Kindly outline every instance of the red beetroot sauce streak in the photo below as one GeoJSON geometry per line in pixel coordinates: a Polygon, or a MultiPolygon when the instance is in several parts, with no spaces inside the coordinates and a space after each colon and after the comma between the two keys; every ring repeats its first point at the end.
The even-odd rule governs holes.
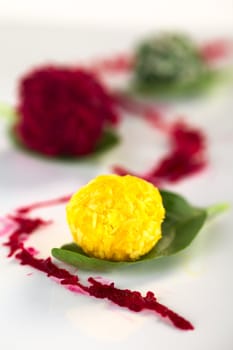
{"type": "Polygon", "coordinates": [[[50,206],[52,206],[65,203],[69,201],[72,195],[72,194],[49,200],[42,201],[40,202],[34,203],[30,205],[18,208],[16,211],[19,214],[24,214],[28,213],[33,210],[45,207],[46,208],[50,206]]]}
{"type": "Polygon", "coordinates": [[[203,170],[207,166],[206,147],[206,137],[202,131],[195,127],[195,128],[185,122],[179,120],[171,123],[166,122],[164,119],[164,114],[162,108],[151,106],[147,104],[136,101],[126,97],[118,96],[118,102],[121,107],[131,113],[139,115],[150,123],[154,127],[167,135],[170,145],[170,150],[159,162],[152,166],[150,170],[143,174],[136,174],[125,168],[117,165],[113,166],[113,170],[116,174],[121,175],[132,174],[140,177],[152,183],[157,186],[162,186],[167,183],[173,183],[195,174],[203,170]]]}
{"type": "MultiPolygon", "coordinates": [[[[114,172],[120,175],[132,174],[140,177],[158,186],[171,182],[176,182],[203,170],[207,166],[206,155],[206,144],[204,134],[199,130],[190,126],[186,123],[174,125],[173,128],[164,122],[162,113],[158,108],[145,106],[129,99],[115,96],[119,106],[133,113],[141,114],[150,124],[164,132],[170,137],[171,150],[159,163],[155,165],[145,174],[135,174],[129,170],[117,165],[112,168],[114,172]]],[[[133,55],[120,54],[115,57],[99,60],[89,68],[98,74],[105,73],[128,73],[132,71],[134,67],[134,63],[135,59],[133,55]]],[[[221,39],[209,41],[199,46],[200,53],[207,64],[227,57],[233,53],[233,44],[229,41],[221,39]]]]}
{"type": "Polygon", "coordinates": [[[38,208],[59,204],[67,202],[70,196],[65,196],[60,198],[33,204],[29,206],[17,210],[15,215],[9,215],[8,218],[18,225],[16,229],[11,233],[8,240],[4,245],[9,247],[10,252],[8,256],[15,254],[15,258],[19,261],[21,265],[28,265],[44,273],[49,277],[53,277],[60,281],[61,285],[76,286],[91,296],[100,299],[106,299],[121,307],[127,308],[135,312],[139,312],[143,310],[148,310],[153,311],[160,315],[163,318],[169,320],[177,328],[184,330],[193,330],[194,328],[192,324],[188,321],[157,301],[153,292],[149,291],[144,298],[140,292],[124,289],[120,289],[115,287],[114,283],[109,284],[105,284],[95,280],[93,277],[88,278],[89,286],[84,285],[79,281],[79,277],[62,268],[59,267],[52,262],[50,257],[43,259],[38,258],[34,256],[34,253],[24,247],[23,242],[40,227],[52,223],[39,218],[31,218],[25,215],[38,208]]]}
{"type": "Polygon", "coordinates": [[[123,53],[125,54],[118,54],[114,56],[106,58],[98,59],[97,59],[88,67],[90,71],[98,75],[103,74],[122,74],[126,73],[131,72],[134,66],[134,59],[133,55],[127,54],[123,53]]]}
{"type": "Polygon", "coordinates": [[[200,48],[200,52],[204,60],[208,63],[215,62],[219,60],[223,59],[233,54],[233,43],[227,40],[221,39],[215,39],[215,40],[204,43],[200,48]]]}

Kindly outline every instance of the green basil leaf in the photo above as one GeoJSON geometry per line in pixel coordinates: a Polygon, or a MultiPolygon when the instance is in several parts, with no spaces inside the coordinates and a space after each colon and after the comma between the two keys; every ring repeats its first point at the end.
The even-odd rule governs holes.
{"type": "Polygon", "coordinates": [[[0,102],[0,117],[5,119],[9,121],[8,122],[12,123],[16,121],[17,119],[17,115],[14,108],[10,105],[6,103],[0,102]]]}
{"type": "Polygon", "coordinates": [[[82,269],[95,270],[110,270],[119,267],[142,263],[149,260],[154,260],[163,257],[172,255],[177,253],[189,246],[204,224],[208,216],[208,212],[210,212],[211,216],[226,209],[226,205],[219,205],[211,207],[211,210],[199,208],[191,205],[180,195],[170,192],[162,190],[160,192],[162,196],[163,202],[166,212],[166,216],[162,226],[162,238],[151,251],[138,260],[133,262],[116,262],[94,258],[87,256],[77,244],[73,243],[64,245],[60,248],[52,248],[52,255],[59,260],[82,269]]]}
{"type": "Polygon", "coordinates": [[[156,97],[164,99],[169,98],[190,97],[194,97],[204,93],[208,93],[212,91],[219,84],[226,82],[228,80],[226,72],[218,70],[208,70],[201,74],[194,81],[185,83],[181,82],[164,82],[160,81],[151,83],[147,82],[147,83],[140,82],[136,80],[132,81],[128,89],[124,93],[134,96],[139,96],[147,97],[151,98],[156,97]]]}
{"type": "Polygon", "coordinates": [[[129,262],[116,262],[90,257],[86,255],[83,251],[78,245],[74,243],[70,243],[70,244],[65,245],[60,248],[53,248],[52,251],[52,255],[59,260],[64,262],[68,264],[82,269],[89,270],[105,271],[121,266],[129,264],[129,262]]]}

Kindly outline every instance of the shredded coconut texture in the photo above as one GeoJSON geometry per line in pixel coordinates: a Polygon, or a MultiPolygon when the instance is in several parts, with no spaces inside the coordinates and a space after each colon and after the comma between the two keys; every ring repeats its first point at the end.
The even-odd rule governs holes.
{"type": "Polygon", "coordinates": [[[94,152],[103,135],[104,129],[110,125],[114,126],[119,121],[114,98],[98,80],[95,75],[83,69],[77,69],[69,67],[57,66],[42,66],[25,75],[20,81],[18,90],[19,100],[17,106],[18,119],[14,128],[14,132],[17,138],[25,147],[29,149],[50,157],[60,157],[81,156],[90,154],[94,152]]]}
{"type": "Polygon", "coordinates": [[[165,215],[165,211],[162,203],[162,199],[158,189],[153,185],[142,179],[129,175],[124,176],[112,175],[101,175],[90,182],[73,195],[67,206],[67,218],[74,240],[83,250],[87,254],[93,257],[115,261],[129,261],[138,259],[152,249],[162,236],[161,229],[161,225],[165,215]]]}

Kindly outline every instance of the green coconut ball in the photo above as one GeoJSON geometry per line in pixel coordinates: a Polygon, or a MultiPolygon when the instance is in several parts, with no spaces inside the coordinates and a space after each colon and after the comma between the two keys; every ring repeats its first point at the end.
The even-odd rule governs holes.
{"type": "Polygon", "coordinates": [[[135,61],[133,84],[136,89],[146,93],[155,92],[175,92],[180,90],[198,87],[198,84],[210,75],[210,70],[203,58],[198,47],[188,36],[182,34],[165,33],[153,36],[145,40],[136,48],[135,61]]]}

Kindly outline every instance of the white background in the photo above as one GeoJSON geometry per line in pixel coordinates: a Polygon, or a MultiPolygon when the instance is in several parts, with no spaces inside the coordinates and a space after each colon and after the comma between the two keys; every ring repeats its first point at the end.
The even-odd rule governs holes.
{"type": "Polygon", "coordinates": [[[233,31],[233,0],[198,0],[194,1],[182,0],[164,0],[160,1],[154,0],[61,0],[42,0],[38,1],[28,0],[0,0],[0,21],[5,20],[11,20],[59,22],[63,21],[67,24],[71,23],[106,24],[113,26],[142,26],[152,28],[169,26],[179,28],[197,27],[203,30],[206,28],[218,28],[219,31],[224,30],[233,31]]]}
{"type": "MultiPolygon", "coordinates": [[[[6,250],[0,246],[0,350],[14,350],[76,348],[100,350],[106,349],[139,350],[146,348],[164,350],[176,349],[183,350],[232,350],[233,339],[232,330],[233,319],[232,312],[233,283],[232,278],[233,254],[233,237],[232,233],[233,219],[231,211],[206,227],[189,249],[182,254],[160,262],[156,267],[151,265],[146,268],[118,271],[106,275],[106,279],[115,280],[118,287],[155,291],[160,300],[192,321],[197,329],[193,332],[183,333],[165,325],[155,317],[147,314],[135,314],[113,306],[106,302],[72,294],[38,272],[5,259],[6,250]]],[[[197,32],[201,36],[225,33],[229,36],[233,33],[233,10],[232,1],[138,1],[101,1],[52,1],[0,0],[0,101],[14,101],[14,87],[20,75],[31,66],[53,60],[69,62],[85,57],[92,57],[130,48],[139,37],[132,28],[142,31],[149,29],[174,27],[197,32]]],[[[103,158],[100,164],[83,165],[54,163],[35,158],[14,148],[9,141],[4,123],[0,123],[0,215],[19,205],[70,193],[100,172],[107,169],[109,164],[118,163],[140,170],[150,165],[156,155],[147,149],[166,152],[166,142],[157,138],[138,122],[124,126],[123,143],[112,153],[103,158]],[[147,157],[134,157],[139,138],[145,143],[147,157]]],[[[172,105],[171,119],[175,114],[185,115],[192,124],[200,126],[207,133],[209,165],[206,171],[174,186],[174,190],[186,196],[192,203],[202,206],[224,201],[233,202],[232,169],[233,137],[232,121],[233,111],[232,88],[207,99],[172,105]]],[[[55,226],[44,235],[35,236],[36,244],[44,245],[49,255],[49,248],[67,241],[69,233],[65,231],[64,207],[60,211],[42,213],[55,218],[55,226]]]]}

